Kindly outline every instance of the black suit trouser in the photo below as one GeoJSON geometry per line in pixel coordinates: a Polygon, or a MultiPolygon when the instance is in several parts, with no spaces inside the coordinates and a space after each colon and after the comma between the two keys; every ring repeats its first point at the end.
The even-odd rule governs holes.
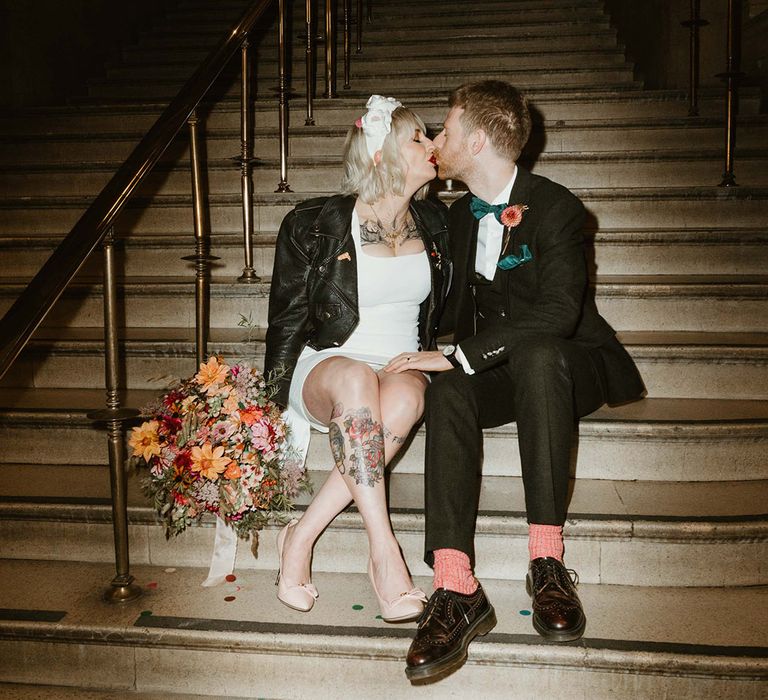
{"type": "Polygon", "coordinates": [[[432,566],[434,549],[449,548],[466,552],[474,563],[474,535],[480,491],[483,430],[516,420],[528,523],[562,525],[566,518],[572,442],[578,418],[594,411],[606,401],[604,369],[598,353],[570,341],[552,337],[538,337],[520,341],[506,363],[470,376],[459,368],[436,375],[427,390],[426,419],[425,501],[426,517],[426,562],[432,566]]]}

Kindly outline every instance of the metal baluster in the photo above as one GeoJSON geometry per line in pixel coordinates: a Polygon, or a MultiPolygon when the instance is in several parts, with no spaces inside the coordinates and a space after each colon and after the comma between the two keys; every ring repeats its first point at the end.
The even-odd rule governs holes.
{"type": "Polygon", "coordinates": [[[306,0],[305,5],[306,45],[306,104],[307,114],[305,122],[305,126],[314,126],[315,122],[313,114],[313,101],[315,86],[314,54],[315,48],[315,37],[313,31],[313,18],[314,14],[312,0],[306,0]]]}
{"type": "Polygon", "coordinates": [[[350,90],[350,73],[351,51],[351,0],[344,0],[343,5],[343,11],[344,15],[343,19],[344,33],[343,39],[344,55],[344,89],[350,90]]]}
{"type": "Polygon", "coordinates": [[[738,83],[745,74],[738,71],[738,59],[735,55],[736,43],[734,39],[734,32],[738,30],[736,18],[737,7],[732,0],[728,0],[727,37],[726,48],[727,59],[726,72],[716,75],[726,81],[725,108],[725,168],[720,186],[727,187],[737,186],[734,173],[734,162],[736,118],[735,110],[736,94],[738,83]]]}
{"type": "Polygon", "coordinates": [[[287,180],[288,127],[287,92],[286,38],[286,0],[279,0],[279,21],[278,25],[279,39],[279,82],[278,86],[279,100],[279,130],[280,152],[280,181],[275,192],[292,192],[287,180]]]}
{"type": "Polygon", "coordinates": [[[104,316],[106,409],[88,414],[88,418],[107,424],[113,528],[115,549],[116,575],[102,597],[109,603],[125,603],[139,598],[143,593],[130,573],[129,558],[127,501],[127,479],[125,467],[124,423],[140,415],[138,410],[121,408],[118,394],[119,380],[119,369],[117,321],[117,286],[114,255],[114,231],[110,227],[103,241],[104,267],[103,292],[104,316]]]}
{"type": "Polygon", "coordinates": [[[357,40],[356,53],[362,53],[362,37],[363,15],[363,0],[357,0],[356,7],[356,20],[357,40]]]}
{"type": "Polygon", "coordinates": [[[335,31],[333,0],[326,0],[325,21],[325,62],[326,88],[324,96],[326,99],[337,98],[336,94],[335,31]]]}
{"type": "Polygon", "coordinates": [[[689,41],[690,45],[689,56],[689,116],[699,116],[698,98],[700,57],[700,50],[699,31],[700,27],[707,26],[709,22],[700,18],[700,0],[690,0],[690,19],[682,22],[681,25],[689,28],[690,32],[689,41]]]}
{"type": "Polygon", "coordinates": [[[207,344],[209,335],[210,303],[210,279],[209,274],[210,264],[220,258],[210,255],[210,237],[206,227],[203,207],[202,182],[200,167],[197,115],[194,111],[188,120],[190,136],[190,149],[195,245],[195,254],[181,259],[195,263],[196,278],[195,291],[196,319],[196,367],[207,360],[207,344]]]}
{"type": "Polygon", "coordinates": [[[249,283],[261,281],[253,268],[253,197],[252,166],[254,161],[251,155],[252,146],[251,141],[250,84],[250,63],[249,42],[246,38],[241,45],[241,149],[240,156],[235,156],[232,160],[239,164],[241,169],[241,187],[244,245],[244,267],[238,282],[249,283]]]}

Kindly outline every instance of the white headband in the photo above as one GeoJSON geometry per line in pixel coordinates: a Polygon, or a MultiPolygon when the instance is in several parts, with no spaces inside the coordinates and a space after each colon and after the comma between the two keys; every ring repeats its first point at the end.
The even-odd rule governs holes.
{"type": "Polygon", "coordinates": [[[364,116],[357,120],[356,125],[363,129],[366,140],[367,149],[371,158],[382,148],[385,138],[391,131],[392,112],[403,104],[391,97],[385,97],[378,95],[372,95],[367,102],[366,107],[368,111],[364,116]]]}

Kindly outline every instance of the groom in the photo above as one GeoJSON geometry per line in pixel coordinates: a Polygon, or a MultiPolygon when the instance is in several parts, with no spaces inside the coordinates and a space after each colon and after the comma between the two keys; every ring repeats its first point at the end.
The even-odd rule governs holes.
{"type": "Polygon", "coordinates": [[[387,370],[415,369],[436,372],[427,393],[425,491],[426,513],[426,561],[434,568],[434,589],[407,656],[406,675],[414,681],[453,672],[465,662],[470,641],[494,628],[497,616],[473,573],[475,528],[481,480],[482,429],[516,421],[528,524],[530,562],[526,585],[532,598],[533,624],[539,634],[549,641],[571,641],[583,636],[586,620],[572,578],[564,566],[562,528],[566,516],[572,434],[579,418],[607,403],[620,403],[639,398],[644,386],[633,362],[599,313],[589,292],[581,231],[586,215],[581,201],[563,187],[515,164],[532,128],[526,101],[514,87],[502,81],[489,80],[462,86],[453,92],[442,132],[435,138],[440,178],[462,180],[471,191],[450,207],[449,222],[454,278],[444,317],[446,330],[454,330],[454,343],[443,350],[397,356],[387,370]]]}

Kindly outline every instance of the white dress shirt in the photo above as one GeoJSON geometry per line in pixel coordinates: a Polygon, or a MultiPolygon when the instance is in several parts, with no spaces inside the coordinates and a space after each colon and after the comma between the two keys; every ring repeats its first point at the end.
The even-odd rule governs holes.
{"type": "MultiPolygon", "coordinates": [[[[496,219],[494,215],[489,213],[479,220],[475,264],[475,271],[487,279],[492,281],[496,273],[497,265],[502,250],[504,226],[496,219]]],[[[494,199],[490,204],[508,204],[518,170],[516,165],[512,177],[505,187],[494,199]]],[[[467,374],[475,374],[460,348],[457,347],[455,355],[467,374]]]]}

